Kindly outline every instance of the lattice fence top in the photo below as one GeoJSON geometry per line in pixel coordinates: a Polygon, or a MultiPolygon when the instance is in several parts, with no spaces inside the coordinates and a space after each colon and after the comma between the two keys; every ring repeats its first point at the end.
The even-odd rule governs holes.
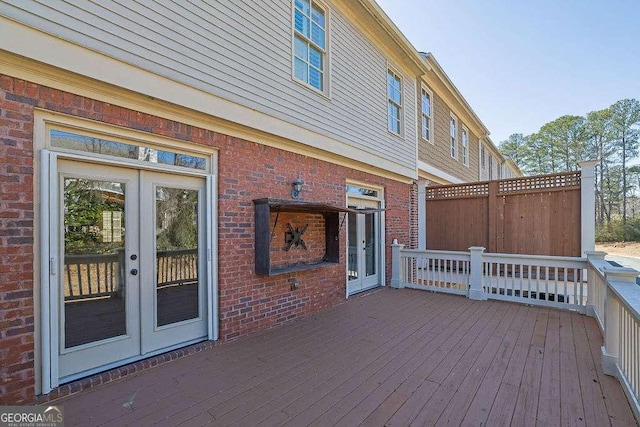
{"type": "Polygon", "coordinates": [[[499,193],[514,193],[518,192],[542,190],[557,189],[569,189],[580,188],[581,182],[581,172],[574,172],[550,175],[518,178],[499,181],[499,193]]]}
{"type": "Polygon", "coordinates": [[[453,185],[451,186],[427,187],[425,190],[426,198],[431,199],[455,198],[468,197],[487,196],[489,193],[489,186],[487,182],[482,182],[483,183],[453,185]]]}
{"type": "Polygon", "coordinates": [[[549,175],[545,175],[529,177],[513,178],[488,182],[484,182],[428,187],[425,190],[426,199],[452,199],[470,197],[481,197],[489,195],[489,189],[490,185],[495,185],[498,189],[498,194],[505,194],[522,193],[551,190],[568,190],[579,189],[581,185],[581,173],[578,171],[549,175]]]}

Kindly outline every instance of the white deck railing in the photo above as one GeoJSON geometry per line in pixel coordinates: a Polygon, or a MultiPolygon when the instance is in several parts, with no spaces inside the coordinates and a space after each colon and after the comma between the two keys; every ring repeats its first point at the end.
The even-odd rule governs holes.
{"type": "Polygon", "coordinates": [[[587,313],[596,318],[604,339],[604,344],[602,348],[602,365],[604,373],[617,377],[620,381],[637,418],[640,419],[640,289],[636,281],[639,272],[633,269],[612,267],[609,263],[604,260],[605,252],[588,252],[589,265],[588,272],[589,293],[587,313]]]}
{"type": "Polygon", "coordinates": [[[584,280],[584,270],[587,266],[586,260],[582,258],[505,254],[482,253],[482,288],[488,299],[498,299],[536,305],[578,310],[584,313],[586,309],[587,284],[584,280]]]}
{"type": "Polygon", "coordinates": [[[469,282],[470,268],[470,254],[464,252],[442,251],[414,251],[401,253],[400,260],[405,287],[428,290],[457,294],[467,295],[469,282]]]}
{"type": "Polygon", "coordinates": [[[640,287],[635,283],[639,272],[633,269],[614,267],[604,260],[605,252],[588,252],[587,258],[561,257],[484,253],[484,248],[472,247],[469,252],[458,252],[405,249],[395,242],[392,246],[392,286],[398,288],[411,288],[465,295],[474,300],[498,299],[540,306],[548,306],[576,311],[595,318],[603,334],[602,365],[604,373],[619,378],[638,421],[640,418],[640,287]]]}

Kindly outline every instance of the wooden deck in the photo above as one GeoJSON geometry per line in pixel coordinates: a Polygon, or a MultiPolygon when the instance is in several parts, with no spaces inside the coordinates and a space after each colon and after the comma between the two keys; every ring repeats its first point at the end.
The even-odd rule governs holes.
{"type": "Polygon", "coordinates": [[[570,312],[494,301],[478,302],[463,297],[412,290],[384,289],[355,298],[333,309],[230,343],[224,344],[59,401],[64,408],[66,425],[240,425],[342,426],[365,425],[529,425],[635,425],[634,418],[618,381],[603,374],[600,365],[601,336],[594,319],[570,312]]]}

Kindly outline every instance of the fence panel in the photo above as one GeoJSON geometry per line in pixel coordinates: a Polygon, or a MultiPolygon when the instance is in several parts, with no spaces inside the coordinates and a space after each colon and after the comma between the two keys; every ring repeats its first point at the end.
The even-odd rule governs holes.
{"type": "Polygon", "coordinates": [[[449,250],[464,251],[473,246],[484,246],[487,252],[565,256],[581,256],[581,188],[580,171],[559,174],[501,180],[480,183],[430,187],[426,187],[426,248],[430,250],[449,250]]]}

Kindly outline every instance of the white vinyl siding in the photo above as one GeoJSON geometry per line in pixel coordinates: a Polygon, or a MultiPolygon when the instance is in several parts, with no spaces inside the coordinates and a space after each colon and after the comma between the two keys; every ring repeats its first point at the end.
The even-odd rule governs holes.
{"type": "Polygon", "coordinates": [[[458,145],[457,136],[458,122],[457,118],[452,113],[450,116],[450,153],[452,158],[457,159],[458,157],[458,145]]]}
{"type": "Polygon", "coordinates": [[[432,93],[422,86],[421,93],[421,137],[425,140],[433,143],[432,134],[433,101],[432,103],[433,96],[432,93]]]}
{"type": "Polygon", "coordinates": [[[494,179],[493,172],[493,157],[491,156],[489,156],[489,180],[493,180],[494,179]]]}
{"type": "MultiPolygon", "coordinates": [[[[104,4],[88,0],[70,0],[66,2],[37,2],[29,0],[0,0],[0,14],[18,22],[121,61],[238,104],[342,143],[349,147],[350,156],[359,161],[376,165],[376,158],[384,158],[406,171],[416,168],[417,80],[403,68],[395,70],[403,77],[403,105],[405,121],[401,139],[387,131],[387,124],[386,87],[387,58],[378,47],[334,7],[326,9],[326,59],[323,72],[331,76],[327,96],[319,96],[292,78],[292,1],[268,0],[257,2],[250,0],[237,0],[233,2],[209,2],[194,0],[187,3],[140,0],[136,2],[117,0],[104,4]]],[[[203,112],[216,116],[216,110],[203,108],[203,112]]],[[[299,143],[315,146],[312,140],[299,143]]],[[[172,102],[169,92],[164,100],[172,102]]]]}
{"type": "Polygon", "coordinates": [[[324,8],[316,2],[307,0],[295,0],[294,15],[294,54],[293,65],[295,78],[317,90],[325,91],[325,61],[326,43],[326,13],[324,8]]]}
{"type": "Polygon", "coordinates": [[[400,135],[402,130],[402,79],[393,71],[389,69],[387,72],[387,86],[388,108],[388,130],[395,134],[400,135]]]}
{"type": "Polygon", "coordinates": [[[463,165],[468,166],[469,166],[469,141],[468,132],[467,128],[463,126],[461,132],[461,137],[462,161],[463,165]]]}

